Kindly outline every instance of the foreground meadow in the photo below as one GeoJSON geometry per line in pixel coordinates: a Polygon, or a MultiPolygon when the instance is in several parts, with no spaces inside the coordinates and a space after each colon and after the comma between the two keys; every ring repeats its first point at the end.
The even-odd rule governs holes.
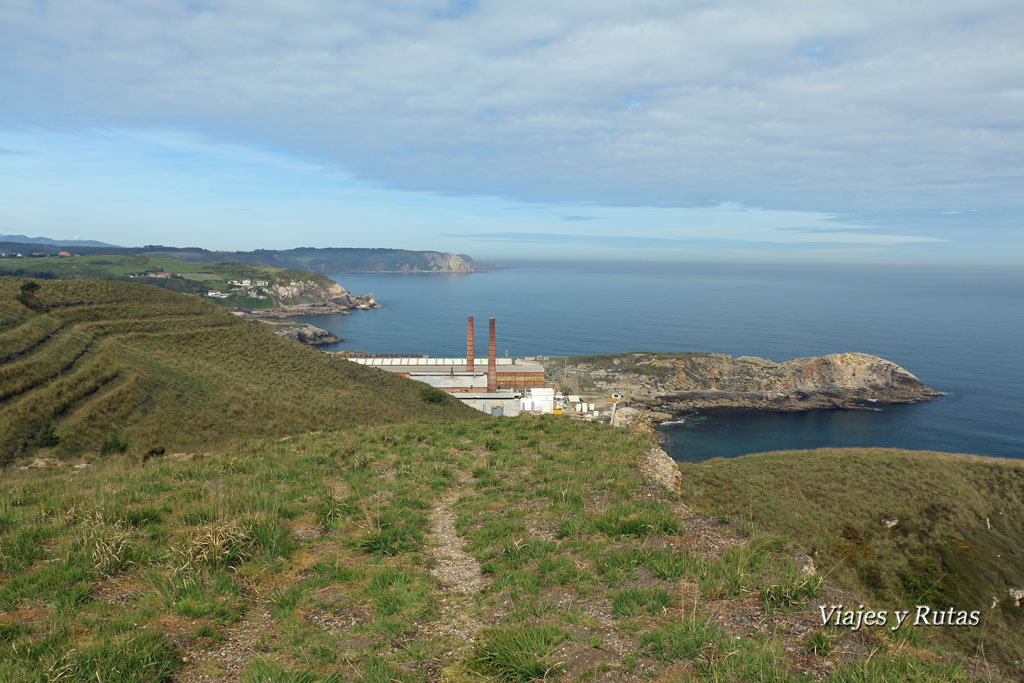
{"type": "Polygon", "coordinates": [[[806,557],[781,538],[757,533],[750,524],[727,524],[694,514],[645,473],[651,440],[642,434],[552,417],[372,426],[244,442],[210,453],[173,453],[151,458],[118,456],[5,472],[0,509],[0,680],[209,681],[653,680],[709,679],[724,680],[970,680],[978,671],[976,662],[941,656],[924,648],[914,633],[822,629],[815,605],[840,596],[807,566],[806,557]]]}

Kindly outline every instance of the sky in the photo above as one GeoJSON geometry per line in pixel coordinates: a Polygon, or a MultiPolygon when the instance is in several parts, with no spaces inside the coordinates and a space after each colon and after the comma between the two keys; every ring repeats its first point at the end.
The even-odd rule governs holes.
{"type": "Polygon", "coordinates": [[[0,233],[227,249],[347,246],[448,250],[484,259],[557,258],[1024,265],[1024,6],[1017,0],[887,0],[581,1],[308,0],[4,0],[0,20],[0,233]]]}

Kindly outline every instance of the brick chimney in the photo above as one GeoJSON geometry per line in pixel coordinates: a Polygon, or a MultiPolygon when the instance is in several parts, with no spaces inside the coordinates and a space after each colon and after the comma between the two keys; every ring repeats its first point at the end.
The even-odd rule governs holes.
{"type": "Polygon", "coordinates": [[[466,356],[467,360],[466,367],[467,372],[474,373],[474,320],[472,316],[468,316],[467,319],[466,356]]]}
{"type": "Polygon", "coordinates": [[[492,393],[497,392],[496,369],[496,354],[495,331],[495,318],[491,317],[489,321],[488,363],[487,372],[487,392],[492,393]]]}

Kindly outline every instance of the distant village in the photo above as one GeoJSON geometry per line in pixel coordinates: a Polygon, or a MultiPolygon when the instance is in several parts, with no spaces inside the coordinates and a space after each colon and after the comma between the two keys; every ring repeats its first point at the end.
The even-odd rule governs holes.
{"type": "MultiPolygon", "coordinates": [[[[229,291],[225,292],[217,289],[210,289],[201,295],[211,298],[225,299],[235,295],[239,295],[254,299],[269,299],[265,290],[271,283],[266,280],[241,279],[243,280],[228,280],[229,291]]],[[[185,279],[180,274],[163,271],[148,272],[128,274],[128,278],[185,279]]],[[[303,284],[293,282],[292,285],[303,284]]]]}
{"type": "Polygon", "coordinates": [[[222,292],[218,290],[208,290],[206,296],[213,298],[227,298],[236,294],[240,294],[249,298],[258,299],[267,299],[268,297],[264,289],[269,286],[269,281],[263,280],[256,280],[245,279],[241,280],[231,280],[227,283],[231,286],[229,292],[222,292]]]}

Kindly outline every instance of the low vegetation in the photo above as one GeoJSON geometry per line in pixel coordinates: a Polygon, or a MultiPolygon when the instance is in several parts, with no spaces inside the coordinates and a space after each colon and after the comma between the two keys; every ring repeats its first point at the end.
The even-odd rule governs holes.
{"type": "Polygon", "coordinates": [[[790,680],[794,679],[968,681],[970,665],[923,649],[904,638],[821,628],[814,604],[835,597],[814,580],[793,589],[795,548],[777,536],[745,536],[747,529],[694,515],[643,475],[640,463],[650,443],[644,435],[558,417],[416,421],[234,443],[212,452],[139,459],[114,453],[89,465],[7,470],[0,502],[0,679],[321,681],[540,680],[790,680]],[[453,555],[479,583],[467,588],[443,572],[453,555]],[[455,547],[439,550],[444,535],[455,535],[455,547]]]}
{"type": "Polygon", "coordinates": [[[718,459],[699,464],[682,464],[685,500],[694,507],[792,539],[808,552],[829,581],[858,595],[869,609],[914,609],[916,605],[980,612],[979,627],[928,627],[920,630],[943,645],[954,644],[969,653],[980,653],[1016,676],[1024,676],[1024,608],[1018,606],[1009,589],[1024,589],[1024,466],[1022,462],[937,453],[873,449],[824,449],[820,450],[759,454],[728,460],[718,459]]]}
{"type": "Polygon", "coordinates": [[[189,448],[209,449],[232,438],[291,434],[297,432],[420,417],[443,419],[477,414],[446,396],[421,396],[419,385],[307,348],[263,331],[204,301],[142,285],[105,281],[35,281],[0,276],[0,465],[23,453],[67,457],[93,452],[156,455],[189,448]]]}

